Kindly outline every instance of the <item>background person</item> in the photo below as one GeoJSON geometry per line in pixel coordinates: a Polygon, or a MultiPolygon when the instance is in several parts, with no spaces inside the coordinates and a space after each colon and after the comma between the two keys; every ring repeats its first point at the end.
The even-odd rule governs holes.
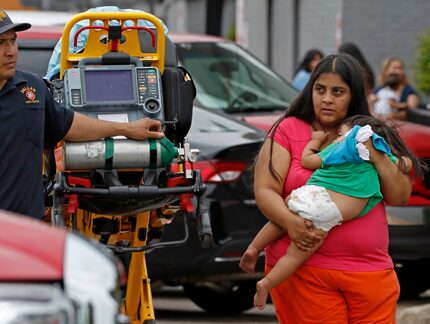
{"type": "Polygon", "coordinates": [[[393,75],[388,75],[385,79],[384,87],[383,87],[377,92],[375,96],[376,100],[374,104],[373,114],[382,120],[390,119],[392,118],[397,119],[401,117],[402,111],[399,116],[399,111],[391,107],[395,102],[399,102],[400,99],[396,92],[400,85],[398,77],[393,75]]]}
{"type": "Polygon", "coordinates": [[[351,55],[353,57],[361,64],[364,69],[366,79],[366,92],[368,95],[372,94],[375,86],[375,78],[374,73],[371,67],[365,58],[363,54],[357,45],[351,42],[342,43],[338,49],[338,53],[342,53],[351,55]]]}
{"type": "Polygon", "coordinates": [[[138,140],[163,137],[160,121],[142,119],[127,123],[118,123],[93,119],[67,109],[55,101],[42,78],[32,73],[16,70],[18,56],[17,37],[16,32],[28,29],[32,26],[26,23],[18,24],[13,24],[6,12],[0,10],[0,79],[0,188],[0,209],[6,210],[40,219],[44,217],[44,196],[42,180],[42,151],[44,146],[51,147],[63,139],[70,141],[89,141],[119,135],[138,140]]]}
{"type": "Polygon", "coordinates": [[[392,115],[392,118],[401,119],[406,119],[407,109],[414,109],[418,108],[420,101],[418,93],[410,84],[404,70],[404,61],[398,57],[389,57],[383,61],[382,68],[379,78],[380,86],[375,89],[376,97],[378,92],[382,90],[387,82],[387,78],[394,79],[399,86],[394,90],[399,99],[398,101],[390,101],[390,106],[396,113],[392,115]]]}
{"type": "Polygon", "coordinates": [[[325,56],[319,49],[310,49],[305,55],[302,61],[296,70],[295,75],[292,82],[293,87],[300,91],[304,88],[310,77],[311,73],[320,60],[325,56]]]}
{"type": "MultiPolygon", "coordinates": [[[[270,292],[280,323],[332,323],[365,322],[394,323],[400,288],[388,250],[388,226],[384,204],[380,202],[363,217],[352,220],[334,228],[318,250],[293,274],[270,292]]],[[[365,92],[365,82],[360,64],[349,55],[341,54],[324,57],[314,70],[306,87],[279,121],[274,124],[256,159],[254,175],[254,189],[257,205],[265,216],[278,225],[288,234],[266,247],[266,274],[270,271],[279,259],[284,256],[292,240],[300,249],[309,250],[320,242],[321,238],[305,222],[301,217],[289,211],[284,201],[289,194],[306,183],[314,171],[303,168],[300,162],[303,149],[310,139],[312,131],[322,130],[329,134],[320,147],[325,148],[337,137],[339,124],[347,117],[357,115],[370,115],[365,92]]],[[[387,156],[369,146],[370,160],[376,168],[385,202],[391,205],[406,204],[411,192],[411,181],[390,160],[387,156]]]]}

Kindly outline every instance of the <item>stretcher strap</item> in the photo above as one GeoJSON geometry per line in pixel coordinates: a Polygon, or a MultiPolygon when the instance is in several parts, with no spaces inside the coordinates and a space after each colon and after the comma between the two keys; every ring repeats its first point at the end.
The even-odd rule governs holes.
{"type": "Polygon", "coordinates": [[[150,163],[149,167],[153,169],[156,168],[157,160],[157,144],[156,140],[152,139],[149,139],[150,149],[150,163]]]}
{"type": "Polygon", "coordinates": [[[111,138],[106,138],[105,141],[105,169],[108,170],[112,170],[113,163],[114,147],[114,140],[111,138]]]}

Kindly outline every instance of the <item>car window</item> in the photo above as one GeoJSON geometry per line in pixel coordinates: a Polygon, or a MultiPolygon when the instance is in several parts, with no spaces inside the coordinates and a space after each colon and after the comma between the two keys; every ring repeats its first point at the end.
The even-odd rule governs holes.
{"type": "Polygon", "coordinates": [[[259,61],[236,44],[228,42],[208,42],[206,43],[180,43],[176,45],[180,63],[189,70],[195,82],[197,89],[197,95],[196,99],[199,105],[206,108],[227,110],[229,112],[239,112],[249,110],[264,110],[284,109],[296,98],[297,92],[289,84],[259,61]]]}

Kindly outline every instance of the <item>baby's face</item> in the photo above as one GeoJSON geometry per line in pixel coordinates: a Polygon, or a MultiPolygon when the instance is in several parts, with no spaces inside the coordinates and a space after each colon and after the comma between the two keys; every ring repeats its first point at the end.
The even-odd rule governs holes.
{"type": "Polygon", "coordinates": [[[348,125],[344,124],[342,124],[338,129],[338,137],[333,141],[336,142],[340,142],[344,140],[346,134],[350,131],[350,127],[348,125]]]}

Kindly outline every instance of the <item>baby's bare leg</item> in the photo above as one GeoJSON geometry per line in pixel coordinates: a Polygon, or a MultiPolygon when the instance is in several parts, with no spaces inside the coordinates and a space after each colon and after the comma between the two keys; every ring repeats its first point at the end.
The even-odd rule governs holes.
{"type": "Polygon", "coordinates": [[[323,242],[327,234],[327,233],[318,229],[314,229],[318,234],[324,237],[322,241],[309,251],[305,251],[298,248],[293,241],[290,245],[285,256],[281,257],[273,268],[264,278],[257,282],[256,287],[257,291],[254,297],[254,305],[259,309],[264,309],[270,289],[278,285],[288,278],[292,274],[318,249],[323,242]]]}
{"type": "Polygon", "coordinates": [[[273,222],[270,221],[264,225],[264,226],[255,237],[244,253],[240,261],[239,265],[242,270],[249,273],[254,271],[260,253],[266,246],[280,237],[284,234],[283,229],[273,222]]]}

